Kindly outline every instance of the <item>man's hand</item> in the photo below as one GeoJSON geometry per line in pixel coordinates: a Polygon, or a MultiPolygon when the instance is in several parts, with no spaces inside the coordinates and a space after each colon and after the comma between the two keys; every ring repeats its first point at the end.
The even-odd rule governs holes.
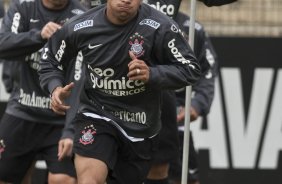
{"type": "MultiPolygon", "coordinates": [[[[181,106],[180,108],[179,106],[177,117],[177,123],[182,122],[184,121],[185,115],[185,108],[181,106]]],[[[189,111],[190,115],[190,122],[192,122],[196,120],[199,116],[198,112],[192,107],[190,107],[190,113],[189,111]]]]}
{"type": "Polygon", "coordinates": [[[190,122],[195,121],[199,116],[198,112],[194,109],[196,108],[191,107],[190,110],[190,122]]]}
{"type": "Polygon", "coordinates": [[[65,115],[66,110],[67,110],[71,107],[69,106],[64,104],[63,101],[70,95],[71,91],[74,86],[74,84],[72,81],[71,83],[67,85],[64,87],[60,87],[54,88],[56,89],[52,92],[51,103],[51,107],[54,112],[61,115],[65,115]]]}
{"type": "Polygon", "coordinates": [[[130,80],[139,80],[144,82],[145,84],[149,79],[149,74],[150,70],[146,63],[142,60],[140,60],[132,53],[134,52],[129,51],[129,54],[132,60],[128,65],[129,69],[129,71],[127,75],[128,76],[130,80]]]}
{"type": "Polygon", "coordinates": [[[183,122],[185,117],[185,108],[183,106],[179,106],[181,107],[178,107],[177,118],[177,123],[183,122]]]}
{"type": "Polygon", "coordinates": [[[61,28],[61,25],[58,24],[53,22],[49,22],[42,28],[41,33],[42,40],[43,39],[49,39],[57,30],[61,28]]]}
{"type": "Polygon", "coordinates": [[[58,148],[58,160],[60,161],[64,158],[68,156],[70,157],[72,153],[73,144],[73,140],[69,138],[64,138],[66,139],[62,139],[59,141],[58,148]]]}

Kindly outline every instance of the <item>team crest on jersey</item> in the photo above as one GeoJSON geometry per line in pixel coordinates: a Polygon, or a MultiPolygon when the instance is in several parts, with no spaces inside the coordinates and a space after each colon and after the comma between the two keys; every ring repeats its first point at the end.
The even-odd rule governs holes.
{"type": "Polygon", "coordinates": [[[83,131],[81,131],[82,136],[81,137],[79,140],[80,143],[84,145],[92,144],[94,141],[94,137],[96,133],[96,128],[92,125],[88,125],[90,126],[86,126],[83,131]]]}
{"type": "Polygon", "coordinates": [[[143,46],[142,46],[144,42],[144,40],[143,36],[142,36],[138,33],[136,32],[135,34],[130,37],[130,39],[129,43],[131,46],[130,51],[132,51],[136,57],[139,57],[145,54],[143,53],[145,52],[143,46]]]}
{"type": "Polygon", "coordinates": [[[4,140],[2,138],[0,141],[0,160],[1,158],[1,154],[4,152],[5,148],[4,140]]]}

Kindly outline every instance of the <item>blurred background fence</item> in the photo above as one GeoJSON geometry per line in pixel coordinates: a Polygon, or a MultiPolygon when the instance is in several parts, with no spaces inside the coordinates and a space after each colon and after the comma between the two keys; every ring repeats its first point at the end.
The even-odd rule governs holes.
{"type": "MultiPolygon", "coordinates": [[[[196,10],[196,19],[203,24],[207,32],[212,36],[231,36],[246,37],[244,36],[253,37],[282,37],[282,0],[238,0],[238,2],[231,4],[218,7],[211,7],[207,8],[204,4],[197,1],[196,10]]],[[[190,0],[182,0],[181,11],[185,13],[189,14],[190,10],[190,0]]]]}
{"type": "MultiPolygon", "coordinates": [[[[197,1],[196,19],[204,25],[206,31],[212,36],[221,36],[256,37],[282,37],[282,0],[239,0],[236,2],[231,4],[218,7],[207,7],[202,3],[197,1]]],[[[181,11],[185,13],[189,14],[190,10],[190,0],[182,0],[181,11]]],[[[4,0],[5,4],[8,5],[11,0],[4,0]]]]}

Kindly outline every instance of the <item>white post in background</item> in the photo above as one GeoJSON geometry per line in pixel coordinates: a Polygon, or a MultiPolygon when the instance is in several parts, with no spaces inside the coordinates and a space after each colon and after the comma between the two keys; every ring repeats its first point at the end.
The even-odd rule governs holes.
{"type": "MultiPolygon", "coordinates": [[[[181,184],[187,184],[188,178],[189,158],[189,146],[190,126],[190,115],[191,97],[192,91],[191,86],[187,86],[186,88],[185,105],[185,114],[184,133],[183,148],[182,173],[181,184]]],[[[189,35],[189,43],[190,47],[194,50],[194,45],[195,25],[196,5],[196,0],[191,0],[190,13],[189,35]]]]}

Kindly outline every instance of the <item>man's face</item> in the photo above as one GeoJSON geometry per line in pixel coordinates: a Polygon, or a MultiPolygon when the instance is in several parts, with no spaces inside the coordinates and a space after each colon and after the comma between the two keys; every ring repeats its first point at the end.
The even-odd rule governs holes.
{"type": "Polygon", "coordinates": [[[63,8],[67,5],[68,1],[69,0],[43,0],[43,4],[49,8],[54,10],[58,10],[63,8]]]}
{"type": "Polygon", "coordinates": [[[138,9],[140,5],[142,2],[142,0],[107,0],[107,15],[110,21],[117,24],[122,24],[127,22],[133,18],[134,18],[138,11],[138,9]]]}

